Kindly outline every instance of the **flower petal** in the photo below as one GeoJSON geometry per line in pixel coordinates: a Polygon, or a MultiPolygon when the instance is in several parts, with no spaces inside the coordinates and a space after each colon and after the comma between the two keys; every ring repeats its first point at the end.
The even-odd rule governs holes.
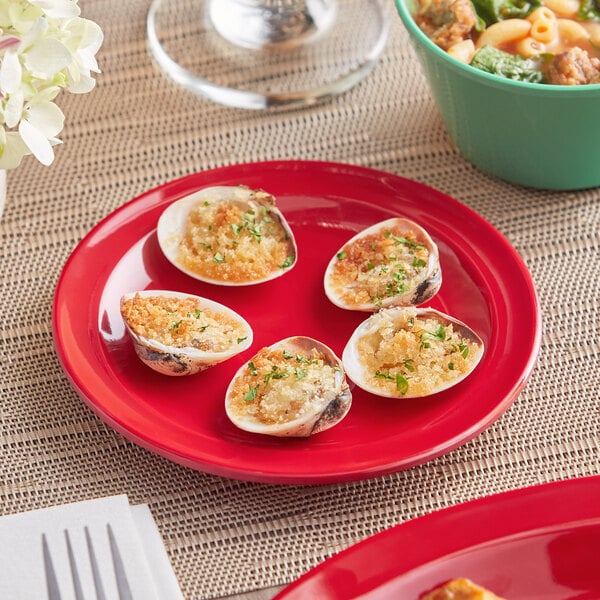
{"type": "Polygon", "coordinates": [[[19,132],[24,142],[36,159],[46,166],[50,165],[54,159],[54,154],[51,143],[49,141],[43,134],[43,133],[26,120],[21,120],[19,127],[19,132]]]}
{"type": "Polygon", "coordinates": [[[55,104],[51,102],[38,102],[32,101],[28,107],[28,115],[26,120],[47,138],[55,137],[63,128],[64,124],[64,115],[60,108],[55,104]]]}
{"type": "Polygon", "coordinates": [[[11,128],[16,127],[23,114],[24,100],[23,92],[17,91],[17,92],[10,94],[4,108],[4,118],[7,127],[11,128]]]}
{"type": "Polygon", "coordinates": [[[72,56],[69,50],[59,41],[53,38],[45,38],[32,46],[24,55],[26,68],[31,71],[34,76],[42,79],[49,80],[57,73],[67,67],[72,62],[72,56]]]}
{"type": "Polygon", "coordinates": [[[77,0],[28,0],[31,4],[40,8],[51,18],[70,18],[78,16],[80,13],[80,9],[77,5],[77,0]]]}
{"type": "Polygon", "coordinates": [[[68,89],[69,92],[77,94],[81,94],[86,93],[92,90],[96,86],[96,81],[92,78],[88,76],[83,74],[79,74],[77,81],[73,80],[73,82],[69,84],[68,89]]]}
{"type": "Polygon", "coordinates": [[[30,154],[30,151],[17,132],[7,132],[6,137],[3,144],[0,145],[0,169],[12,169],[18,167],[23,156],[30,154]]]}
{"type": "Polygon", "coordinates": [[[9,94],[17,91],[21,82],[22,72],[22,68],[19,59],[19,57],[16,52],[7,51],[2,59],[0,67],[0,90],[5,94],[9,94]]]}

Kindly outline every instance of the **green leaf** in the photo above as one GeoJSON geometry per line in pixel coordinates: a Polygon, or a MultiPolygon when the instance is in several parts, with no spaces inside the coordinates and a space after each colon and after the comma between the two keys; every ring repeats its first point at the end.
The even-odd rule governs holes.
{"type": "Polygon", "coordinates": [[[537,83],[543,82],[543,75],[540,62],[533,59],[526,59],[519,56],[508,53],[488,45],[486,45],[476,52],[470,64],[474,67],[489,73],[515,80],[537,83]]]}
{"type": "Polygon", "coordinates": [[[579,20],[587,21],[591,20],[596,21],[600,20],[600,3],[596,0],[581,0],[577,18],[579,20]]]}
{"type": "Polygon", "coordinates": [[[506,19],[515,18],[525,18],[536,8],[542,5],[542,0],[472,0],[473,5],[478,16],[484,21],[486,26],[506,19]]]}

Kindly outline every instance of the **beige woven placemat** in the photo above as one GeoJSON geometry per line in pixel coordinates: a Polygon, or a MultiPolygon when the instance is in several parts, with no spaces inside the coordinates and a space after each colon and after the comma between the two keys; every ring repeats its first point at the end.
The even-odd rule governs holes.
{"type": "Polygon", "coordinates": [[[145,20],[149,0],[80,0],[84,15],[100,23],[107,37],[98,59],[103,70],[94,93],[59,100],[68,118],[55,163],[48,169],[27,158],[18,170],[9,174],[7,206],[0,225],[0,270],[2,318],[0,322],[0,513],[5,514],[106,495],[127,493],[132,502],[150,504],[186,598],[209,598],[288,582],[328,556],[373,533],[417,515],[480,496],[537,483],[600,473],[599,438],[600,343],[598,334],[600,277],[600,189],[563,194],[524,189],[487,177],[462,159],[448,140],[404,32],[389,1],[392,29],[387,49],[372,76],[345,95],[315,108],[266,114],[219,107],[175,87],[153,65],[145,44],[145,20]],[[541,351],[536,369],[519,399],[494,425],[463,447],[430,463],[393,475],[353,483],[311,487],[282,487],[228,480],[184,468],[137,447],[104,425],[78,398],[63,373],[53,349],[50,308],[60,270],[79,240],[104,216],[143,191],[184,174],[227,164],[281,158],[330,160],[375,167],[430,184],[474,208],[508,237],[527,263],[539,292],[544,323],[541,351]]]}

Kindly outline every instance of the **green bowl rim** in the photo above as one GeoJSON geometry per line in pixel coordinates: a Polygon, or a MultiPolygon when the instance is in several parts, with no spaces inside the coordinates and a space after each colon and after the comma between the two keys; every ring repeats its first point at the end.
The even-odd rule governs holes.
{"type": "Polygon", "coordinates": [[[412,37],[432,53],[444,61],[452,68],[471,78],[482,79],[497,86],[513,87],[537,92],[546,91],[553,95],[576,94],[597,94],[600,89],[600,84],[568,85],[563,85],[527,82],[509,79],[477,69],[454,58],[430,40],[416,24],[406,5],[406,0],[394,0],[401,19],[412,37]]]}

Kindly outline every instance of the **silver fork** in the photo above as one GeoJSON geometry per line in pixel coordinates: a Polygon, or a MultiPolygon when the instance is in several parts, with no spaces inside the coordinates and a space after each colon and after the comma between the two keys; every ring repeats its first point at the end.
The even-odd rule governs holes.
{"type": "MultiPolygon", "coordinates": [[[[111,525],[107,523],[107,531],[113,564],[114,573],[120,600],[132,600],[132,596],[121,556],[111,525]]],[[[45,534],[42,534],[42,547],[47,586],[48,600],[62,600],[50,552],[45,534]]],[[[106,596],[89,530],[86,526],[84,530],[97,600],[106,600],[106,596]]],[[[76,600],[84,600],[80,579],[68,531],[65,528],[64,532],[74,592],[76,600]]]]}

